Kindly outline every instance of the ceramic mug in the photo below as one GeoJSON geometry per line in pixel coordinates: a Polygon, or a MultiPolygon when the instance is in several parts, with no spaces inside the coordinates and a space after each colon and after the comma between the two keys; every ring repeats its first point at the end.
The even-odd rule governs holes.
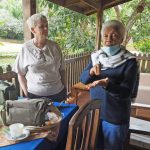
{"type": "Polygon", "coordinates": [[[9,126],[10,133],[10,136],[13,138],[17,138],[21,136],[23,134],[24,126],[24,125],[20,123],[16,123],[9,126]]]}

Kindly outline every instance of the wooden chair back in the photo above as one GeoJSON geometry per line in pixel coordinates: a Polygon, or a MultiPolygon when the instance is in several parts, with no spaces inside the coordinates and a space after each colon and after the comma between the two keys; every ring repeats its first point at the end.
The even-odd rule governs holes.
{"type": "Polygon", "coordinates": [[[17,90],[17,94],[19,97],[20,93],[19,95],[20,91],[19,84],[17,74],[16,73],[12,71],[9,71],[5,73],[0,73],[0,80],[6,81],[4,80],[14,83],[15,86],[17,90]]]}
{"type": "Polygon", "coordinates": [[[10,82],[12,82],[14,81],[12,80],[17,78],[17,74],[15,72],[11,71],[4,73],[0,73],[0,80],[6,80],[10,82]]]}
{"type": "Polygon", "coordinates": [[[98,134],[100,119],[100,110],[101,100],[92,100],[87,103],[79,108],[79,109],[74,115],[70,121],[69,124],[67,141],[66,150],[95,150],[97,136],[98,134]]]}

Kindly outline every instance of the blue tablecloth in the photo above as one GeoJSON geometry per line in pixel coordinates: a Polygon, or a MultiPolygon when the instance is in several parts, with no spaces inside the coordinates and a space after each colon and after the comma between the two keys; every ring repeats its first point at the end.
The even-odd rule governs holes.
{"type": "MultiPolygon", "coordinates": [[[[38,139],[26,142],[23,142],[12,145],[1,147],[0,146],[0,150],[65,150],[65,148],[67,137],[68,125],[71,118],[78,108],[75,104],[62,104],[60,108],[59,108],[61,112],[63,115],[63,121],[62,119],[60,129],[57,141],[55,142],[50,141],[45,138],[38,139]]],[[[56,102],[55,101],[55,106],[57,106],[60,104],[56,102]]]]}

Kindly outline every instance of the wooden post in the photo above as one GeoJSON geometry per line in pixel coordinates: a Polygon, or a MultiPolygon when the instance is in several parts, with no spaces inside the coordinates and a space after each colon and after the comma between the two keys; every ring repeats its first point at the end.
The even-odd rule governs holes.
{"type": "Polygon", "coordinates": [[[36,0],[22,0],[23,15],[23,19],[24,29],[24,41],[26,41],[32,38],[33,38],[33,36],[28,27],[26,21],[30,16],[36,13],[36,0]]]}
{"type": "Polygon", "coordinates": [[[103,18],[103,9],[100,9],[97,13],[97,17],[96,30],[96,35],[97,33],[96,38],[96,43],[95,50],[96,50],[100,49],[101,43],[101,30],[103,18]]]}

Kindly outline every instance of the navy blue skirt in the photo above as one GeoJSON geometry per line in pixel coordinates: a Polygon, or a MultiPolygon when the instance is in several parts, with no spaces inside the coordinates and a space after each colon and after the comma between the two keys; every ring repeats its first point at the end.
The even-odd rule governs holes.
{"type": "Polygon", "coordinates": [[[47,98],[53,100],[51,101],[60,102],[66,100],[67,96],[66,92],[67,94],[66,89],[65,87],[62,91],[57,94],[53,95],[45,96],[39,96],[28,92],[28,98],[34,99],[35,98],[47,98]]]}

